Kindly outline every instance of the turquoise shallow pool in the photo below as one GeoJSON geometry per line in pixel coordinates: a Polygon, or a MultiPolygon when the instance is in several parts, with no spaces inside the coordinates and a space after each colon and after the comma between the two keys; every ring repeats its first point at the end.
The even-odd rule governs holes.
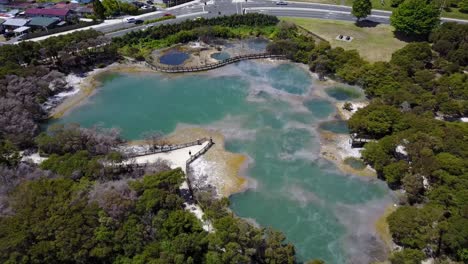
{"type": "Polygon", "coordinates": [[[335,100],[344,101],[351,100],[360,98],[364,96],[364,93],[359,89],[355,87],[343,86],[337,86],[339,87],[334,87],[326,89],[326,93],[331,97],[337,99],[335,100]]]}
{"type": "Polygon", "coordinates": [[[303,261],[313,258],[321,258],[330,263],[342,264],[351,260],[355,263],[367,263],[374,258],[381,258],[384,254],[377,250],[379,243],[373,233],[373,221],[389,201],[388,189],[381,183],[339,173],[333,165],[319,158],[319,144],[315,126],[334,112],[333,104],[322,98],[312,98],[310,92],[314,87],[314,81],[306,71],[292,64],[275,65],[252,62],[243,62],[213,72],[193,75],[173,75],[147,74],[109,75],[104,79],[102,87],[85,103],[56,122],[78,122],[85,126],[100,124],[106,127],[120,127],[124,137],[137,140],[145,131],[158,130],[170,134],[180,123],[219,129],[226,137],[226,147],[229,151],[247,154],[253,162],[246,172],[256,184],[254,188],[231,197],[233,211],[239,216],[252,219],[262,226],[271,226],[284,232],[289,240],[296,246],[298,255],[303,261]]]}
{"type": "Polygon", "coordinates": [[[160,63],[170,65],[180,65],[186,61],[190,56],[188,53],[182,52],[176,50],[172,50],[163,55],[159,58],[160,63]]]}
{"type": "Polygon", "coordinates": [[[339,134],[349,134],[349,131],[348,126],[346,121],[340,120],[333,120],[329,121],[326,121],[320,124],[320,129],[327,131],[328,131],[339,134]]]}
{"type": "Polygon", "coordinates": [[[229,53],[225,52],[216,52],[218,53],[214,53],[210,56],[213,58],[219,61],[222,61],[230,58],[231,57],[229,53]]]}

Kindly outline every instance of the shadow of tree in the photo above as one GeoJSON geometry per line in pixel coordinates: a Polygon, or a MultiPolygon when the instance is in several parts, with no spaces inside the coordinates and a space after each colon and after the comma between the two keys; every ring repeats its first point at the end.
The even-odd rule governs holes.
{"type": "Polygon", "coordinates": [[[419,42],[428,41],[428,36],[426,35],[421,35],[411,34],[411,35],[403,33],[403,32],[394,31],[394,36],[399,40],[406,42],[419,42]]]}
{"type": "Polygon", "coordinates": [[[356,21],[355,24],[356,26],[364,28],[371,28],[375,27],[381,23],[373,21],[372,20],[364,19],[365,20],[356,21]]]}

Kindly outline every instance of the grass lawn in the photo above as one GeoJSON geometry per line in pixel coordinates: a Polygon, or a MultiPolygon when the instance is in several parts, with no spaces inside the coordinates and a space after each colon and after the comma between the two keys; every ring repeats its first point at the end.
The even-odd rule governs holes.
{"type": "MultiPolygon", "coordinates": [[[[293,1],[303,2],[318,3],[328,4],[341,5],[352,6],[353,0],[290,0],[293,1]]],[[[447,11],[448,10],[443,10],[441,16],[444,17],[460,19],[464,19],[468,20],[468,13],[462,13],[457,9],[459,8],[451,8],[447,11]]],[[[392,11],[394,8],[390,6],[391,2],[391,0],[371,0],[373,9],[385,10],[392,11]]]]}
{"type": "Polygon", "coordinates": [[[392,53],[406,45],[406,42],[401,41],[394,37],[393,30],[391,26],[381,24],[374,27],[362,28],[355,25],[354,22],[327,20],[307,18],[298,18],[287,17],[281,19],[283,20],[293,22],[299,25],[329,41],[332,47],[342,47],[347,50],[356,49],[362,57],[371,62],[380,61],[390,61],[392,53]],[[345,35],[351,35],[354,39],[350,42],[341,41],[335,39],[338,34],[345,35]]]}

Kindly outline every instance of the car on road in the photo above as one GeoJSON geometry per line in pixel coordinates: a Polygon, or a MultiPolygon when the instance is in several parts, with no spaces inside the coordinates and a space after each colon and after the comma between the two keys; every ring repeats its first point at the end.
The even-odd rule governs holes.
{"type": "Polygon", "coordinates": [[[136,19],[134,23],[137,24],[142,24],[145,22],[143,20],[139,19],[137,19],[137,21],[136,19]]]}
{"type": "Polygon", "coordinates": [[[282,1],[278,1],[277,3],[276,1],[276,5],[287,5],[287,2],[282,1]]]}
{"type": "Polygon", "coordinates": [[[171,16],[173,16],[173,15],[169,13],[166,13],[162,16],[166,17],[171,16]]]}
{"type": "Polygon", "coordinates": [[[125,21],[128,23],[135,23],[136,19],[133,17],[128,17],[130,18],[125,18],[125,21]]]}

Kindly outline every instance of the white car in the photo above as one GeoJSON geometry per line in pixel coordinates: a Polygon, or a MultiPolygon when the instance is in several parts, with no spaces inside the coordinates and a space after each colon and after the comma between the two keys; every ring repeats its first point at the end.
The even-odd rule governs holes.
{"type": "Polygon", "coordinates": [[[133,17],[129,17],[124,19],[127,23],[133,23],[137,20],[133,17]]]}

